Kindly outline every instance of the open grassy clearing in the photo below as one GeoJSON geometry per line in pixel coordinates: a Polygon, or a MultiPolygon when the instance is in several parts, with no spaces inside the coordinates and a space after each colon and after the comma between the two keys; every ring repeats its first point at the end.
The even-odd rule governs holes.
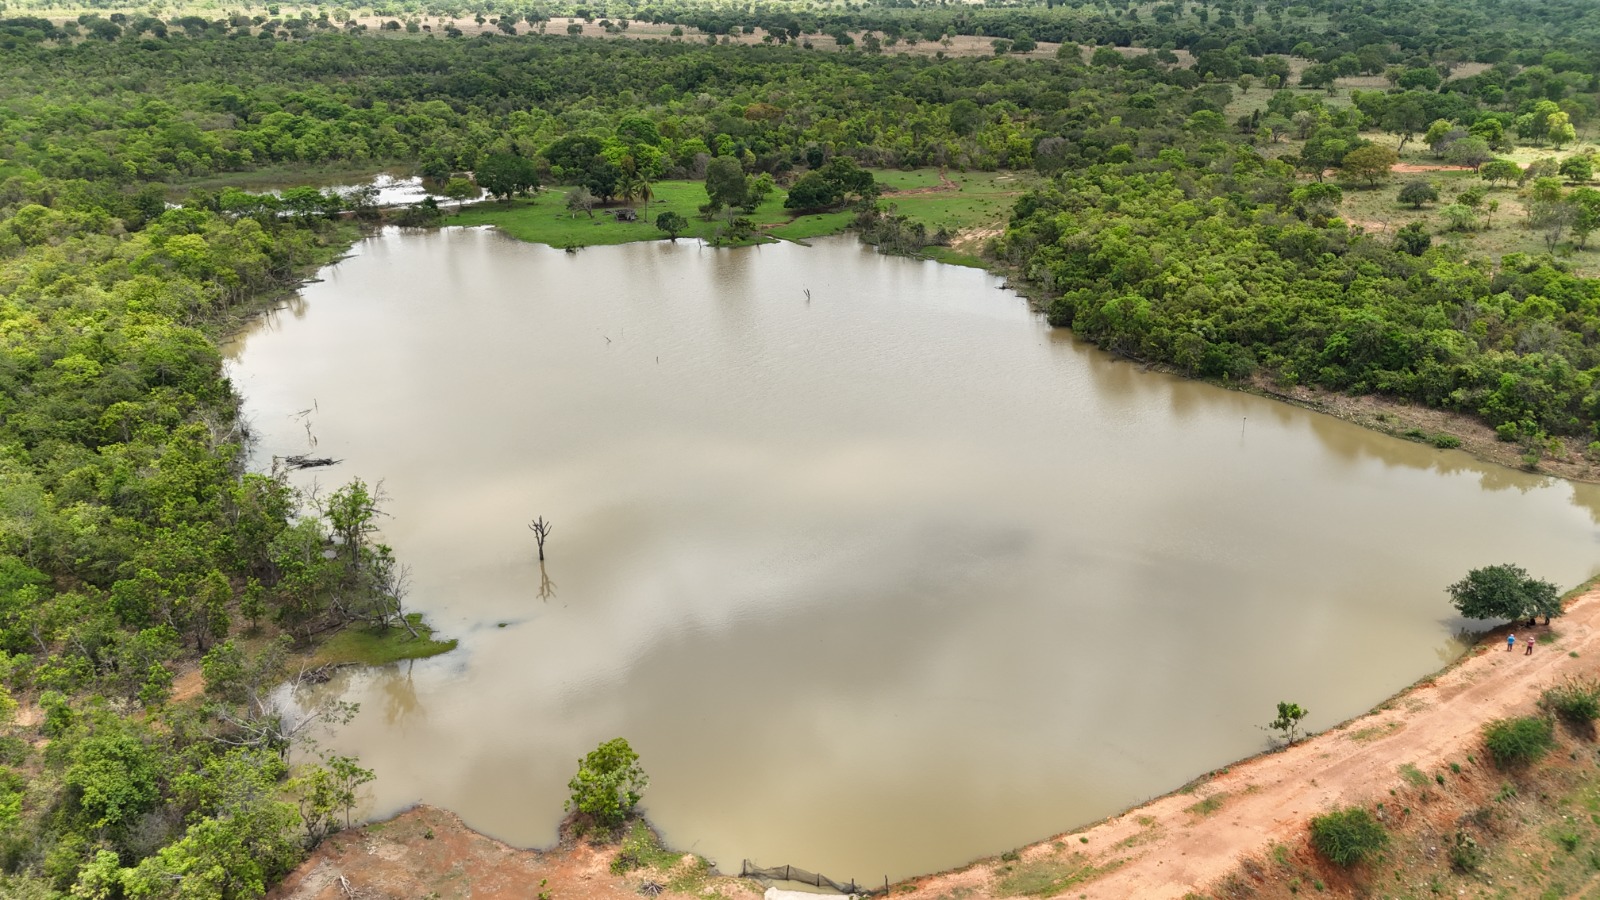
{"type": "Polygon", "coordinates": [[[889,169],[873,171],[875,181],[885,192],[936,188],[942,185],[939,170],[931,168],[900,170],[889,169]]]}
{"type": "MultiPolygon", "coordinates": [[[[653,224],[662,213],[671,211],[683,216],[689,222],[680,236],[711,240],[723,226],[721,216],[709,222],[701,218],[698,208],[707,199],[703,183],[688,181],[663,181],[652,184],[653,197],[649,202],[626,206],[619,204],[595,208],[591,214],[569,211],[566,206],[567,188],[544,190],[533,197],[507,203],[492,201],[468,206],[459,214],[445,219],[445,225],[493,225],[521,240],[562,248],[607,245],[663,239],[668,236],[653,224]],[[631,208],[637,213],[637,222],[619,221],[614,212],[631,208]]],[[[749,217],[759,229],[790,222],[790,215],[781,207],[786,194],[779,189],[749,217]]]]}
{"type": "MultiPolygon", "coordinates": [[[[1550,252],[1543,231],[1529,227],[1525,202],[1517,186],[1502,184],[1492,187],[1472,171],[1443,170],[1417,173],[1397,173],[1375,188],[1347,183],[1339,213],[1350,224],[1377,236],[1392,236],[1401,228],[1414,222],[1422,223],[1437,243],[1459,246],[1463,251],[1498,259],[1510,253],[1539,254],[1550,252]],[[1476,189],[1485,191],[1474,230],[1452,230],[1443,210],[1464,192],[1476,189]],[[1439,201],[1424,204],[1420,209],[1398,201],[1399,191],[1411,181],[1427,181],[1439,191],[1439,201]]],[[[1590,238],[1585,249],[1577,249],[1569,233],[1557,246],[1554,254],[1570,263],[1578,272],[1592,275],[1600,271],[1600,242],[1590,238]]]]}
{"type": "MultiPolygon", "coordinates": [[[[714,240],[724,226],[722,215],[707,222],[697,208],[707,200],[703,183],[692,181],[664,181],[653,184],[654,197],[647,203],[628,207],[617,205],[595,209],[592,216],[566,209],[566,188],[548,189],[531,198],[506,203],[486,202],[473,205],[446,219],[445,224],[463,226],[494,225],[517,239],[561,248],[608,245],[667,238],[653,223],[663,212],[674,211],[689,221],[680,237],[714,240]],[[626,208],[636,209],[638,221],[619,221],[613,213],[626,208]]],[[[947,173],[955,189],[944,190],[939,171],[931,168],[905,171],[874,171],[874,177],[889,191],[926,191],[913,194],[891,194],[882,201],[885,207],[926,225],[930,232],[943,228],[953,232],[998,226],[1005,220],[1016,196],[1036,182],[1032,177],[1015,173],[947,173]]],[[[792,216],[782,205],[787,193],[780,188],[749,216],[758,231],[757,240],[776,238],[799,241],[843,232],[855,218],[849,211],[792,216]]]]}
{"type": "Polygon", "coordinates": [[[925,224],[932,231],[943,228],[951,232],[959,232],[992,224],[999,225],[1005,221],[1018,196],[1038,183],[1040,179],[1027,173],[1007,172],[972,172],[968,173],[950,173],[948,177],[957,185],[956,190],[885,197],[883,201],[885,208],[925,224]]]}

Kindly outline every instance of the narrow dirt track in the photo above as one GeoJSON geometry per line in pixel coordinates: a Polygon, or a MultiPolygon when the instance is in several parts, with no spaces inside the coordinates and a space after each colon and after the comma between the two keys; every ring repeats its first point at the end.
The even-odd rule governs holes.
{"type": "Polygon", "coordinates": [[[1475,171],[1472,167],[1457,165],[1435,165],[1427,164],[1395,163],[1391,168],[1392,172],[1402,174],[1411,174],[1441,171],[1475,171]]]}
{"type": "MultiPolygon", "coordinates": [[[[1408,691],[1380,709],[1281,752],[1261,756],[1229,768],[1192,793],[1168,795],[1082,831],[1065,834],[1021,850],[1020,865],[1053,861],[1083,872],[1064,895],[1094,898],[1182,898],[1230,874],[1242,859],[1265,852],[1275,843],[1291,844],[1303,837],[1309,818],[1337,805],[1371,802],[1399,781],[1396,767],[1410,762],[1423,771],[1481,753],[1480,728],[1485,721],[1530,712],[1541,690],[1568,675],[1595,675],[1600,659],[1600,587],[1579,596],[1552,627],[1559,638],[1525,656],[1523,637],[1550,629],[1504,628],[1447,672],[1408,691]],[[1220,796],[1221,808],[1203,817],[1189,811],[1198,801],[1220,796]],[[1503,634],[1515,630],[1519,637],[1515,653],[1505,652],[1503,634]]],[[[960,870],[913,880],[921,897],[995,897],[1001,863],[989,861],[960,870]]]]}

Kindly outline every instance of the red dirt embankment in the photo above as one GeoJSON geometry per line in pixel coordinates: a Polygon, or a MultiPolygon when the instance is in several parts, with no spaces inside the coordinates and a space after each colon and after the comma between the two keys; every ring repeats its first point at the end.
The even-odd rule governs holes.
{"type": "MultiPolygon", "coordinates": [[[[422,805],[384,822],[368,825],[330,837],[289,877],[267,895],[270,900],[514,900],[640,900],[640,876],[614,876],[609,868],[618,846],[597,846],[568,839],[552,850],[542,851],[518,849],[469,829],[454,813],[422,805]]],[[[758,900],[761,890],[752,882],[720,878],[713,881],[720,896],[729,900],[758,900]]]]}

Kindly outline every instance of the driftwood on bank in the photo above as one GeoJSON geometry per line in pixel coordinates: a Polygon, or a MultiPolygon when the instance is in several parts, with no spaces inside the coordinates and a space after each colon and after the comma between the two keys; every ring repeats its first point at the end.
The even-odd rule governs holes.
{"type": "Polygon", "coordinates": [[[291,455],[282,457],[283,464],[291,470],[330,466],[339,464],[342,460],[324,457],[313,457],[305,455],[291,455]]]}

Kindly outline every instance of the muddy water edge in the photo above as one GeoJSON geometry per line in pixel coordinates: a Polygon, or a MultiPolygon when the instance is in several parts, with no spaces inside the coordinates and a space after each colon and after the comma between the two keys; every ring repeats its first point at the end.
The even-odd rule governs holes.
{"type": "Polygon", "coordinates": [[[720,251],[681,241],[560,252],[477,229],[374,237],[230,346],[230,369],[257,437],[254,464],[309,450],[344,462],[302,475],[328,490],[354,475],[383,483],[389,499],[383,537],[414,570],[411,603],[462,647],[446,657],[347,676],[328,687],[363,705],[361,715],[328,745],[377,769],[371,815],[425,800],[514,845],[550,844],[577,758],[605,738],[627,736],[654,781],[643,805],[670,842],[736,870],[742,858],[870,881],[942,869],[1110,814],[1260,748],[1277,700],[1301,702],[1319,729],[1356,713],[1460,653],[1443,587],[1472,567],[1507,560],[1564,585],[1594,574],[1600,489],[1519,473],[1254,396],[1137,369],[1049,328],[991,274],[878,255],[847,238],[720,251]],[[526,522],[539,515],[555,524],[542,569],[526,522]]]}

